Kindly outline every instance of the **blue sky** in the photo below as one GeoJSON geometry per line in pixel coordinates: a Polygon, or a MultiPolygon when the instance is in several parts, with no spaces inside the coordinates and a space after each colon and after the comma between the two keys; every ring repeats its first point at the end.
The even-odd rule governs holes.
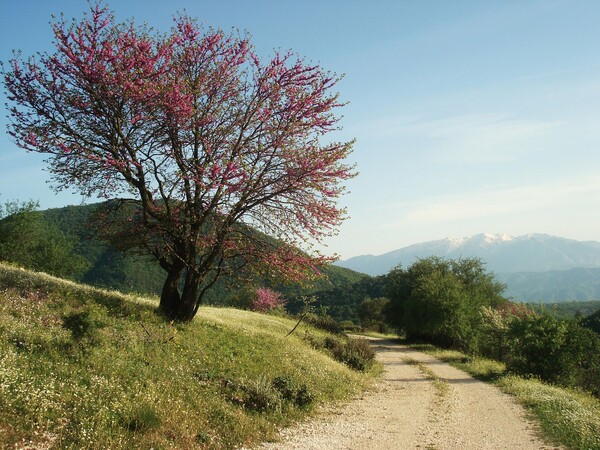
{"type": "MultiPolygon", "coordinates": [[[[337,87],[344,101],[348,101],[337,139],[357,139],[352,159],[361,174],[349,183],[349,192],[342,200],[351,217],[341,227],[339,235],[328,242],[327,253],[337,253],[344,259],[361,254],[378,254],[418,242],[485,232],[510,234],[545,233],[581,240],[600,240],[600,2],[571,0],[519,1],[393,1],[309,0],[299,1],[115,0],[108,2],[120,20],[131,18],[167,32],[174,12],[184,11],[210,26],[248,31],[257,50],[266,57],[276,49],[291,50],[331,71],[346,75],[337,87]]],[[[13,49],[22,49],[24,56],[51,49],[50,15],[64,13],[66,17],[81,17],[87,3],[82,0],[0,0],[0,60],[7,61],[13,49]]],[[[0,201],[38,199],[42,208],[82,203],[79,194],[49,192],[43,157],[20,150],[2,133],[0,137],[0,201]]],[[[2,107],[0,126],[5,129],[7,111],[2,107]]]]}

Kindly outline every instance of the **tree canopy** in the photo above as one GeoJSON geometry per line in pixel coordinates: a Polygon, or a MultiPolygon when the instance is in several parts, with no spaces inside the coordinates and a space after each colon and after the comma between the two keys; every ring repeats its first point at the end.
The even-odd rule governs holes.
{"type": "Polygon", "coordinates": [[[159,307],[170,317],[189,321],[196,313],[204,295],[223,271],[238,271],[251,265],[268,269],[287,278],[298,279],[314,273],[317,265],[329,260],[316,252],[304,253],[295,246],[302,244],[309,250],[311,244],[335,233],[346,212],[336,204],[344,190],[343,181],[355,175],[352,167],[345,162],[353,142],[335,142],[325,137],[339,127],[336,112],[342,105],[333,89],[340,78],[289,53],[277,54],[263,62],[246,36],[201,27],[186,15],[176,16],[171,33],[161,34],[145,26],[116,22],[113,14],[98,2],[81,21],[57,21],[53,26],[56,50],[27,60],[17,56],[1,69],[10,102],[10,135],[23,149],[46,154],[56,189],[74,187],[86,195],[110,198],[122,196],[134,198],[119,203],[122,212],[105,216],[106,237],[127,248],[153,255],[167,273],[159,307]],[[261,239],[250,227],[266,232],[275,239],[261,239]]]}
{"type": "Polygon", "coordinates": [[[35,212],[39,204],[33,201],[23,202],[7,201],[4,206],[0,205],[0,260],[9,261],[23,266],[27,268],[46,272],[52,275],[75,278],[82,274],[86,267],[86,260],[75,253],[74,249],[76,244],[73,239],[68,239],[59,228],[43,220],[40,214],[35,212]]]}
{"type": "Polygon", "coordinates": [[[390,309],[390,316],[393,324],[402,329],[412,338],[423,338],[438,344],[467,349],[471,349],[477,346],[477,337],[481,308],[487,306],[497,306],[506,301],[501,296],[505,286],[495,280],[494,275],[486,271],[483,262],[475,257],[458,260],[447,260],[436,257],[427,257],[419,260],[407,269],[397,267],[388,274],[388,296],[391,300],[390,309]]]}

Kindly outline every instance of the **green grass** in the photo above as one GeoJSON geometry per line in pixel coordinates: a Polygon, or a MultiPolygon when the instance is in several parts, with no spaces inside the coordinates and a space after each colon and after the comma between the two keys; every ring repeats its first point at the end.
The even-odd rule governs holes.
{"type": "Polygon", "coordinates": [[[571,449],[600,449],[600,400],[586,393],[571,389],[554,386],[535,379],[528,379],[508,374],[503,363],[484,358],[468,356],[456,351],[438,349],[430,345],[417,345],[415,347],[457,367],[484,381],[491,381],[507,393],[514,395],[519,402],[525,406],[534,419],[539,422],[543,433],[548,439],[571,449]]]}
{"type": "Polygon", "coordinates": [[[399,338],[397,334],[393,333],[383,333],[375,331],[369,330],[365,331],[364,331],[353,333],[351,333],[357,335],[370,337],[386,339],[397,339],[399,338]]]}
{"type": "MultiPolygon", "coordinates": [[[[304,337],[309,329],[302,324],[291,337],[284,337],[294,324],[293,320],[232,309],[201,308],[197,319],[189,324],[168,323],[155,313],[156,300],[101,290],[0,264],[0,447],[96,449],[103,448],[231,448],[271,439],[277,429],[311,413],[316,405],[348,398],[370,384],[370,376],[352,370],[311,347],[304,337]]],[[[310,335],[326,336],[322,331],[310,329],[310,335]]]]}
{"type": "Polygon", "coordinates": [[[545,433],[564,445],[574,449],[600,449],[600,401],[585,393],[546,384],[534,379],[525,379],[514,376],[505,376],[499,380],[498,384],[504,391],[514,395],[538,418],[545,433]]]}
{"type": "Polygon", "coordinates": [[[506,366],[504,363],[481,357],[474,357],[468,356],[461,352],[453,350],[438,349],[434,347],[431,347],[426,351],[437,358],[471,374],[473,376],[484,381],[494,381],[505,375],[506,371],[506,366]]]}
{"type": "Polygon", "coordinates": [[[439,397],[444,397],[449,394],[450,387],[447,381],[442,379],[429,367],[425,364],[417,360],[412,358],[407,357],[403,359],[405,363],[416,366],[419,370],[425,377],[427,379],[431,381],[435,389],[436,393],[439,397]]]}

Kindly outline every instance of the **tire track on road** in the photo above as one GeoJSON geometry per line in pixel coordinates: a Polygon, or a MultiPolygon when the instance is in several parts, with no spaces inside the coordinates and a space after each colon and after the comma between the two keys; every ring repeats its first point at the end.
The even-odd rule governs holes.
{"type": "Polygon", "coordinates": [[[369,338],[378,358],[384,365],[384,374],[374,390],[346,404],[327,408],[315,419],[281,431],[279,442],[264,444],[258,448],[283,450],[298,449],[308,450],[425,449],[448,450],[504,450],[508,449],[529,450],[551,449],[556,447],[546,444],[538,437],[536,425],[526,419],[525,411],[513,398],[457,369],[430,356],[388,340],[369,338]]]}

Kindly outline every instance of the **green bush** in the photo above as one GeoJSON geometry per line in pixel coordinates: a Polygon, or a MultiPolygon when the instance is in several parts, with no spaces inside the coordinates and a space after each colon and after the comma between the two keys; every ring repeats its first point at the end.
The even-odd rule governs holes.
{"type": "Polygon", "coordinates": [[[315,397],[309,390],[306,384],[302,384],[296,392],[295,399],[294,401],[297,407],[302,408],[308,407],[314,401],[315,397]]]}
{"type": "Polygon", "coordinates": [[[511,321],[508,331],[510,346],[509,354],[506,361],[508,369],[516,373],[536,376],[546,381],[562,384],[568,386],[578,386],[599,394],[600,390],[600,338],[593,332],[572,321],[560,321],[548,315],[537,316],[531,315],[511,321]]]}
{"type": "Polygon", "coordinates": [[[288,376],[277,376],[271,382],[266,376],[262,376],[256,379],[246,380],[239,383],[232,382],[228,380],[224,380],[223,385],[231,402],[243,407],[248,410],[262,413],[269,412],[280,412],[285,405],[291,405],[298,408],[307,408],[314,400],[314,396],[309,390],[305,383],[298,387],[294,379],[288,376]]]}
{"type": "Polygon", "coordinates": [[[263,376],[256,379],[247,381],[242,384],[241,389],[243,393],[242,400],[243,406],[247,409],[258,412],[279,411],[282,406],[282,399],[280,393],[267,378],[263,376]]]}
{"type": "Polygon", "coordinates": [[[584,318],[581,323],[582,325],[583,326],[595,332],[600,335],[600,309],[594,313],[584,318]]]}
{"type": "Polygon", "coordinates": [[[331,316],[324,314],[320,314],[308,313],[304,318],[304,322],[316,328],[336,334],[340,334],[342,331],[340,324],[334,320],[331,316]]]}
{"type": "Polygon", "coordinates": [[[567,385],[580,387],[594,394],[595,396],[600,397],[600,336],[589,329],[585,328],[574,322],[568,322],[568,331],[565,343],[565,351],[562,359],[564,364],[569,370],[568,376],[564,378],[567,385]]]}
{"type": "Polygon", "coordinates": [[[344,342],[331,337],[327,337],[324,342],[324,346],[331,352],[335,359],[347,365],[352,369],[365,372],[371,368],[375,360],[375,352],[365,339],[355,339],[351,338],[344,342]]]}
{"type": "Polygon", "coordinates": [[[294,401],[296,393],[296,389],[294,380],[289,377],[285,376],[278,376],[273,379],[272,384],[275,389],[279,392],[282,398],[289,401],[294,401]]]}
{"type": "Polygon", "coordinates": [[[63,327],[71,332],[73,339],[78,342],[85,341],[91,345],[97,345],[100,343],[101,339],[100,331],[104,325],[98,312],[90,304],[84,309],[74,310],[65,314],[62,319],[63,327]]]}
{"type": "Polygon", "coordinates": [[[371,298],[367,297],[358,305],[357,312],[360,318],[362,329],[375,331],[381,333],[389,333],[393,331],[392,327],[387,322],[387,313],[390,308],[390,300],[384,297],[378,298],[371,298]]]}
{"type": "Polygon", "coordinates": [[[353,322],[349,320],[345,320],[338,323],[343,332],[356,332],[360,331],[360,326],[357,325],[353,322]]]}
{"type": "Polygon", "coordinates": [[[563,375],[564,370],[560,365],[561,350],[564,345],[567,331],[566,324],[560,322],[548,315],[526,317],[519,320],[514,320],[510,323],[508,333],[510,340],[510,348],[507,363],[508,369],[517,373],[537,376],[544,380],[552,382],[558,381],[563,375]]]}
{"type": "Polygon", "coordinates": [[[280,394],[283,399],[292,403],[299,408],[304,408],[310,405],[314,400],[314,395],[309,390],[305,383],[298,388],[295,382],[292,378],[285,376],[279,376],[273,379],[272,385],[280,394]]]}

